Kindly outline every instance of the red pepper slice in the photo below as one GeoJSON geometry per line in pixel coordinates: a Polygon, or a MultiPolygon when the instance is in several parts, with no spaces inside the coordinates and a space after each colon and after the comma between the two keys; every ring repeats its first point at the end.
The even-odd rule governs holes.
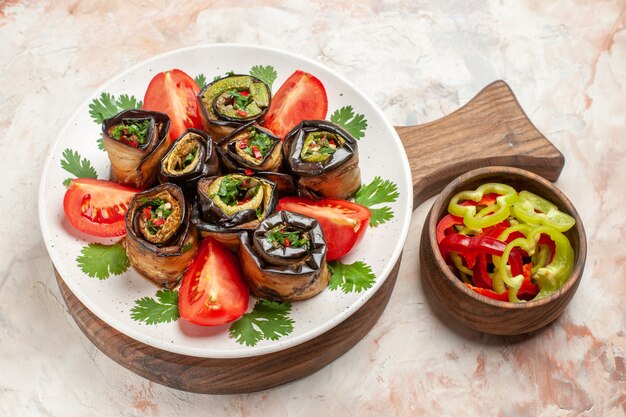
{"type": "Polygon", "coordinates": [[[449,214],[441,219],[438,223],[436,229],[436,238],[439,245],[445,237],[450,234],[452,226],[457,225],[463,225],[463,218],[449,214]]]}
{"type": "Polygon", "coordinates": [[[262,159],[263,155],[262,154],[259,150],[255,145],[252,145],[251,149],[252,149],[255,159],[258,159],[256,160],[262,159]]]}
{"type": "Polygon", "coordinates": [[[238,115],[242,117],[247,117],[248,115],[248,113],[243,110],[239,109],[238,108],[237,113],[238,115]]]}
{"type": "Polygon", "coordinates": [[[539,287],[531,281],[531,272],[533,264],[529,263],[523,266],[523,275],[524,279],[522,284],[518,292],[518,298],[525,300],[531,300],[537,295],[539,291],[539,287]]]}
{"type": "Polygon", "coordinates": [[[482,288],[474,286],[470,285],[472,284],[465,283],[466,286],[477,293],[498,301],[509,301],[508,295],[508,291],[501,294],[499,294],[494,291],[490,289],[482,288]]]}
{"type": "MultiPolygon", "coordinates": [[[[489,236],[478,236],[472,237],[459,234],[452,234],[445,237],[439,245],[440,252],[444,258],[451,252],[456,252],[465,259],[468,268],[473,269],[478,255],[485,254],[489,254],[497,256],[502,256],[506,247],[506,243],[489,236]]],[[[522,259],[520,252],[512,251],[509,257],[509,263],[511,267],[511,272],[513,276],[521,275],[523,266],[522,259]]]]}
{"type": "Polygon", "coordinates": [[[540,245],[548,246],[551,254],[549,260],[548,258],[548,263],[551,263],[554,257],[556,250],[555,243],[549,236],[545,234],[541,234],[540,238],[537,244],[540,245]]]}
{"type": "Polygon", "coordinates": [[[484,195],[482,199],[478,202],[477,202],[470,200],[466,200],[460,203],[461,205],[466,206],[488,206],[494,204],[499,194],[493,193],[489,193],[484,195]]]}

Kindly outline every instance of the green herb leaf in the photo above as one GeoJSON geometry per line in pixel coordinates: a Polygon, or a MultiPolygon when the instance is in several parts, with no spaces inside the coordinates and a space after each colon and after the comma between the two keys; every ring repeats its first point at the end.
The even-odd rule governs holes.
{"type": "Polygon", "coordinates": [[[367,127],[368,123],[363,114],[356,114],[353,110],[352,106],[344,106],[337,110],[331,115],[330,120],[334,123],[342,127],[356,139],[362,138],[367,127]]]}
{"type": "Polygon", "coordinates": [[[371,287],[374,283],[376,277],[370,266],[361,261],[354,262],[353,264],[344,264],[338,261],[333,261],[328,264],[331,274],[329,285],[330,290],[335,290],[339,288],[345,293],[354,292],[360,292],[371,287]]]}
{"type": "Polygon", "coordinates": [[[383,203],[388,203],[395,202],[399,196],[397,185],[389,180],[384,180],[380,177],[376,176],[370,184],[362,186],[357,192],[355,196],[355,202],[369,208],[372,214],[370,225],[375,227],[391,219],[394,215],[390,207],[386,206],[379,208],[372,208],[372,206],[383,203]]]}
{"type": "Polygon", "coordinates": [[[159,290],[156,294],[156,299],[149,297],[144,297],[135,301],[135,305],[131,310],[131,319],[143,322],[149,325],[171,322],[177,320],[180,316],[178,306],[178,291],[174,290],[159,290]]]}
{"type": "Polygon", "coordinates": [[[198,87],[202,89],[207,83],[206,77],[203,73],[199,73],[194,79],[198,87]]]}
{"type": "Polygon", "coordinates": [[[183,246],[181,254],[182,253],[185,253],[191,249],[193,245],[192,242],[188,242],[183,246]]]}
{"type": "Polygon", "coordinates": [[[277,73],[273,66],[269,65],[266,66],[256,65],[250,69],[250,75],[259,79],[265,83],[271,90],[273,83],[277,77],[277,73]]]}
{"type": "Polygon", "coordinates": [[[104,143],[104,140],[102,136],[101,136],[97,139],[98,149],[104,151],[106,150],[104,143]]]}
{"type": "Polygon", "coordinates": [[[293,330],[294,321],[289,316],[291,309],[291,304],[286,302],[282,303],[261,299],[256,302],[252,311],[244,315],[230,326],[229,333],[238,343],[253,346],[262,340],[276,340],[283,336],[290,334],[293,330]]]}
{"type": "MultiPolygon", "coordinates": [[[[63,151],[61,163],[61,168],[79,178],[97,178],[97,172],[91,165],[90,161],[85,158],[81,158],[81,154],[68,148],[63,151]]],[[[62,183],[67,186],[68,186],[71,179],[67,179],[62,183]]]]}
{"type": "Polygon", "coordinates": [[[124,273],[129,268],[129,261],[125,251],[121,244],[117,243],[113,245],[105,245],[97,243],[92,243],[82,248],[81,255],[76,258],[77,265],[84,273],[91,277],[96,277],[101,280],[108,278],[111,274],[116,275],[124,273]]]}
{"type": "Polygon", "coordinates": [[[141,108],[143,104],[142,101],[136,99],[135,97],[124,94],[117,99],[109,93],[103,92],[99,98],[92,100],[89,106],[89,114],[96,123],[101,124],[104,120],[114,116],[121,111],[126,109],[141,108]]]}

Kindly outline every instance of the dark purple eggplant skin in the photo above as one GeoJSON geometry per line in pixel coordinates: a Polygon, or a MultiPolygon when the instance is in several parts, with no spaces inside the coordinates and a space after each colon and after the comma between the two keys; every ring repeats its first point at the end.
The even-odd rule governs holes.
{"type": "Polygon", "coordinates": [[[133,119],[137,119],[141,120],[146,119],[151,119],[151,124],[147,136],[151,137],[155,129],[160,126],[157,139],[155,143],[147,142],[143,145],[137,148],[131,146],[126,144],[125,145],[133,149],[145,149],[148,147],[156,148],[165,138],[169,130],[170,118],[164,113],[140,109],[127,109],[110,118],[106,119],[102,122],[102,134],[107,137],[110,137],[108,133],[110,129],[126,120],[133,119]]]}
{"type": "Polygon", "coordinates": [[[272,96],[270,88],[261,80],[248,74],[234,74],[213,81],[202,88],[198,94],[197,97],[204,121],[208,124],[213,124],[219,126],[233,127],[236,128],[243,124],[247,124],[251,121],[262,121],[271,105],[272,96]],[[253,118],[244,120],[227,118],[219,119],[212,119],[209,112],[204,104],[203,98],[206,91],[208,89],[215,83],[223,78],[236,77],[240,76],[244,76],[252,78],[255,81],[265,84],[268,89],[269,97],[268,106],[258,115],[253,118]]]}
{"type": "Polygon", "coordinates": [[[177,285],[180,277],[196,254],[198,243],[198,237],[196,228],[191,222],[191,212],[189,203],[185,202],[182,190],[176,184],[166,183],[136,194],[131,200],[126,216],[126,226],[127,236],[123,243],[130,262],[136,270],[162,287],[172,288],[177,285]],[[139,229],[139,218],[145,203],[141,202],[145,198],[149,199],[166,190],[174,199],[181,203],[182,212],[180,224],[171,237],[165,242],[158,244],[154,244],[146,240],[139,229]]]}
{"type": "Polygon", "coordinates": [[[190,202],[195,201],[198,180],[204,176],[214,176],[219,174],[220,170],[220,161],[217,153],[215,144],[207,132],[193,128],[189,128],[178,137],[170,149],[161,160],[159,175],[159,183],[173,183],[178,185],[182,189],[186,199],[190,202]],[[170,154],[175,151],[177,145],[188,133],[193,133],[199,137],[199,162],[195,169],[187,173],[180,175],[172,175],[165,172],[163,164],[170,154]]]}
{"type": "Polygon", "coordinates": [[[317,220],[299,214],[286,211],[280,211],[266,218],[253,232],[241,233],[238,255],[244,276],[253,293],[257,296],[278,301],[297,301],[312,297],[322,291],[328,285],[329,275],[326,260],[327,247],[323,233],[317,220]],[[307,232],[311,242],[309,248],[275,247],[266,240],[266,233],[273,228],[282,224],[307,232]]]}
{"type": "Polygon", "coordinates": [[[283,151],[286,165],[288,169],[296,178],[296,188],[298,195],[310,198],[328,198],[349,199],[359,189],[361,182],[357,141],[341,127],[331,122],[323,120],[307,120],[302,122],[288,133],[283,144],[283,151]],[[301,160],[300,156],[307,134],[316,131],[327,131],[343,138],[346,142],[324,162],[308,162],[301,160]]]}
{"type": "Polygon", "coordinates": [[[352,159],[358,156],[358,148],[357,141],[347,132],[339,126],[331,122],[324,120],[305,120],[300,123],[287,134],[283,143],[283,150],[286,162],[289,169],[294,175],[308,177],[319,176],[336,169],[342,165],[347,163],[352,159]],[[308,134],[316,131],[326,131],[342,137],[345,141],[344,145],[341,147],[324,162],[307,162],[300,159],[300,156],[305,139],[308,134]]]}
{"type": "Polygon", "coordinates": [[[253,121],[238,128],[217,142],[217,149],[222,163],[226,169],[232,172],[241,169],[247,169],[255,171],[264,171],[261,166],[271,157],[278,146],[280,150],[280,163],[278,164],[277,171],[282,165],[282,158],[281,139],[269,130],[260,126],[253,121]],[[253,165],[236,153],[235,147],[235,140],[238,135],[250,127],[254,128],[259,132],[264,133],[273,141],[273,145],[258,167],[253,165]]]}

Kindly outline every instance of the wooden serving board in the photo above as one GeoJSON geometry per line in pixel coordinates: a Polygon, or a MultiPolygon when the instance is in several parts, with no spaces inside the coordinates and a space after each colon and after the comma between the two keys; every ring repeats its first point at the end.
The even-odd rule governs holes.
{"type": "MultiPolygon", "coordinates": [[[[101,351],[126,368],[154,382],[185,391],[215,394],[247,393],[272,388],[306,376],[322,368],[346,352],[367,334],[385,309],[397,277],[401,261],[399,258],[389,276],[373,297],[350,317],[325,333],[309,341],[279,352],[248,358],[220,359],[191,357],[158,349],[139,342],[119,332],[101,320],[83,305],[69,289],[57,271],[57,281],[69,310],[78,325],[85,334],[101,351]]],[[[438,120],[422,125],[396,128],[406,150],[413,177],[414,207],[436,194],[454,178],[472,169],[492,165],[514,166],[534,172],[554,182],[564,166],[564,157],[533,125],[521,108],[509,86],[504,81],[496,81],[483,89],[467,104],[455,112],[438,120]]]]}

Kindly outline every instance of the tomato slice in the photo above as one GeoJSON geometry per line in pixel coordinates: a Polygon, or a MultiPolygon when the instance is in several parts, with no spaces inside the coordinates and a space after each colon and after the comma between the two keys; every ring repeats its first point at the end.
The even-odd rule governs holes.
{"type": "Polygon", "coordinates": [[[198,252],[183,276],[179,292],[179,310],[182,318],[192,323],[205,326],[214,326],[231,322],[242,316],[248,308],[249,292],[248,288],[244,282],[240,268],[236,258],[224,245],[211,238],[207,238],[201,241],[198,252]]]}
{"type": "Polygon", "coordinates": [[[273,97],[270,108],[265,118],[267,127],[278,136],[282,138],[292,129],[303,120],[322,120],[326,118],[328,107],[328,102],[326,92],[324,86],[317,78],[310,74],[299,70],[297,70],[288,78],[273,97]]]}
{"type": "Polygon", "coordinates": [[[121,185],[111,181],[86,178],[72,179],[65,194],[63,205],[65,214],[71,225],[83,232],[94,236],[105,237],[114,237],[126,235],[125,216],[131,199],[140,190],[130,187],[121,185]]]}
{"type": "Polygon", "coordinates": [[[328,251],[326,257],[328,261],[339,259],[352,250],[365,233],[371,217],[369,209],[361,205],[340,199],[328,199],[314,200],[298,197],[286,197],[279,200],[277,211],[286,210],[301,214],[314,218],[319,222],[325,237],[328,251]]]}
{"type": "Polygon", "coordinates": [[[202,123],[200,109],[197,98],[200,89],[194,80],[188,75],[177,68],[157,74],[151,81],[144,96],[143,108],[147,110],[159,111],[167,114],[170,118],[169,139],[171,143],[176,139],[188,128],[195,128],[202,129],[202,123]]]}

